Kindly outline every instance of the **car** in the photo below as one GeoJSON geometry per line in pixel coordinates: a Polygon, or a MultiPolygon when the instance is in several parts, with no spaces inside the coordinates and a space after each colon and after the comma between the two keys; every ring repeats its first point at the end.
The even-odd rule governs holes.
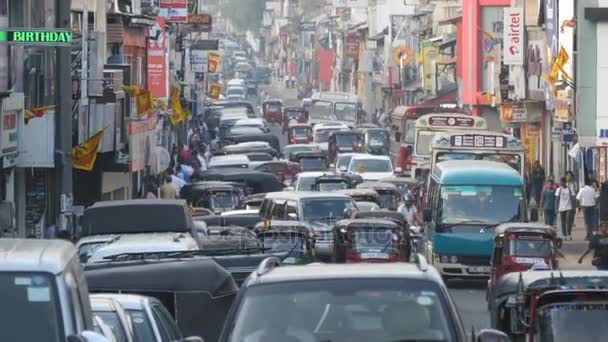
{"type": "MultiPolygon", "coordinates": [[[[417,263],[321,264],[317,263],[301,266],[281,266],[278,258],[269,258],[263,261],[242,285],[239,296],[233,304],[220,337],[219,342],[248,341],[354,341],[449,341],[464,342],[469,340],[453,300],[439,273],[421,256],[416,256],[417,263]],[[271,312],[280,313],[269,318],[271,312]]],[[[477,341],[502,341],[506,335],[498,331],[487,329],[477,336],[477,341]]]]}
{"type": "Polygon", "coordinates": [[[225,94],[228,100],[230,101],[231,97],[238,101],[239,100],[244,100],[247,98],[247,94],[245,89],[241,87],[235,86],[227,89],[225,94]]]}
{"type": "Polygon", "coordinates": [[[236,102],[244,100],[245,98],[244,96],[237,94],[230,94],[225,97],[226,100],[229,101],[236,102]]]}
{"type": "Polygon", "coordinates": [[[284,158],[288,160],[289,160],[291,155],[294,155],[299,152],[320,152],[321,150],[319,146],[315,144],[292,144],[284,147],[283,152],[284,158]]]}
{"type": "Polygon", "coordinates": [[[245,73],[251,71],[251,65],[245,61],[239,61],[241,62],[237,62],[234,68],[236,72],[243,72],[245,73]]]}
{"type": "Polygon", "coordinates": [[[365,155],[358,155],[352,157],[347,170],[352,173],[358,173],[365,181],[376,181],[382,178],[394,176],[393,166],[389,156],[365,155]]]}
{"type": "Polygon", "coordinates": [[[320,123],[313,126],[313,143],[318,145],[324,152],[328,151],[329,146],[328,144],[331,133],[339,131],[350,131],[350,129],[347,125],[339,123],[320,123]]]}
{"type": "Polygon", "coordinates": [[[253,127],[258,128],[262,130],[266,133],[270,132],[262,118],[255,118],[251,119],[247,118],[248,119],[241,119],[235,122],[233,128],[236,127],[253,127]]]}
{"type": "Polygon", "coordinates": [[[95,294],[90,296],[91,304],[94,314],[103,320],[103,321],[110,329],[117,342],[133,342],[138,340],[134,333],[130,319],[124,309],[114,298],[106,297],[102,294],[95,294]]]}
{"type": "Polygon", "coordinates": [[[104,322],[104,320],[100,317],[96,315],[94,315],[93,319],[94,329],[96,332],[100,334],[106,338],[107,342],[118,342],[116,337],[113,332],[110,326],[104,322]]]}
{"type": "Polygon", "coordinates": [[[317,177],[322,176],[326,174],[326,172],[320,172],[315,171],[311,172],[300,172],[296,177],[293,183],[293,191],[313,191],[316,180],[317,177]]]}
{"type": "Polygon", "coordinates": [[[138,341],[162,342],[169,341],[196,342],[204,342],[200,337],[194,337],[183,338],[182,334],[175,321],[162,303],[156,298],[139,295],[125,294],[99,294],[95,297],[101,299],[110,299],[120,304],[124,309],[127,314],[132,325],[132,329],[138,341]]]}
{"type": "Polygon", "coordinates": [[[243,79],[231,79],[226,85],[227,89],[228,88],[232,86],[240,86],[244,88],[245,86],[245,80],[243,79]]]}
{"type": "Polygon", "coordinates": [[[214,156],[210,158],[208,165],[208,169],[229,168],[241,168],[245,169],[249,168],[250,161],[247,156],[243,155],[227,155],[223,156],[214,156]]]}
{"type": "Polygon", "coordinates": [[[0,341],[43,341],[48,342],[81,341],[95,342],[108,341],[106,337],[95,330],[87,284],[77,251],[72,243],[64,240],[18,239],[2,238],[0,242],[0,290],[2,301],[0,312],[2,319],[2,329],[0,329],[0,341]]]}
{"type": "Polygon", "coordinates": [[[234,126],[228,131],[228,136],[238,136],[259,135],[265,134],[267,133],[263,128],[252,126],[234,126]]]}

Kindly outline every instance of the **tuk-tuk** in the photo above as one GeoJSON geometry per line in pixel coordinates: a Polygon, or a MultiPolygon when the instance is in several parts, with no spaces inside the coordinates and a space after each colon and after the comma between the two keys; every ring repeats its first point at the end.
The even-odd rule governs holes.
{"type": "Polygon", "coordinates": [[[380,198],[378,194],[375,190],[371,189],[347,189],[343,190],[340,190],[336,193],[344,194],[349,196],[356,202],[370,202],[375,203],[379,205],[380,203],[380,198]]]}
{"type": "Polygon", "coordinates": [[[183,186],[180,192],[180,197],[186,200],[191,207],[202,208],[206,208],[212,210],[215,214],[238,208],[240,202],[244,194],[235,186],[219,181],[208,181],[206,182],[200,182],[190,183],[183,186]]]}
{"type": "Polygon", "coordinates": [[[268,221],[267,227],[264,227],[264,223],[260,222],[255,229],[258,233],[257,237],[261,241],[264,248],[268,248],[268,253],[288,253],[286,257],[283,261],[283,264],[298,265],[304,265],[314,262],[314,256],[315,238],[311,228],[306,222],[292,221],[280,221],[268,221]]]}
{"type": "Polygon", "coordinates": [[[300,171],[300,164],[293,162],[282,160],[276,160],[263,163],[253,168],[257,171],[268,173],[273,175],[278,178],[281,183],[285,185],[290,184],[300,171]]]}
{"type": "Polygon", "coordinates": [[[324,153],[320,152],[310,152],[299,152],[295,154],[293,158],[296,162],[300,164],[300,172],[319,171],[327,171],[329,166],[327,159],[324,153]]]}
{"type": "Polygon", "coordinates": [[[400,226],[393,221],[382,219],[373,218],[371,219],[347,219],[338,221],[335,225],[334,230],[334,253],[335,262],[341,263],[362,262],[386,262],[409,261],[407,256],[408,242],[400,226]]]}
{"type": "Polygon", "coordinates": [[[197,176],[202,181],[215,181],[232,182],[242,184],[243,189],[246,196],[259,193],[264,193],[282,191],[283,186],[279,180],[274,175],[267,173],[246,169],[216,169],[198,173],[197,176]]]}
{"type": "Polygon", "coordinates": [[[271,100],[263,101],[262,105],[263,117],[268,123],[275,124],[282,124],[283,120],[283,101],[276,99],[271,100]]]}
{"type": "Polygon", "coordinates": [[[408,247],[406,253],[407,258],[416,253],[419,253],[423,237],[422,231],[413,231],[411,226],[410,227],[401,212],[394,211],[380,210],[378,211],[356,211],[352,213],[351,218],[356,219],[371,219],[373,218],[389,220],[393,221],[401,227],[404,236],[408,242],[408,247]]]}
{"type": "Polygon", "coordinates": [[[312,132],[313,130],[311,125],[298,123],[299,124],[294,124],[289,126],[288,130],[288,144],[308,144],[312,142],[312,132]]]}
{"type": "Polygon", "coordinates": [[[424,182],[416,179],[405,177],[392,176],[390,177],[381,178],[378,182],[386,183],[390,183],[395,185],[403,197],[404,196],[409,193],[414,197],[417,208],[422,208],[422,198],[424,191],[424,182]]]}
{"type": "Polygon", "coordinates": [[[358,184],[363,182],[363,179],[359,175],[343,174],[326,174],[315,178],[314,191],[319,191],[332,192],[338,190],[352,189],[358,184]]]}
{"type": "Polygon", "coordinates": [[[388,130],[383,128],[364,128],[359,131],[359,141],[360,149],[361,153],[365,153],[375,155],[389,155],[390,139],[390,134],[388,130]]]}
{"type": "Polygon", "coordinates": [[[514,272],[525,271],[529,269],[536,264],[541,263],[545,263],[549,269],[559,269],[557,249],[561,247],[562,241],[557,235],[556,230],[552,227],[544,224],[534,223],[506,223],[500,225],[495,228],[494,246],[491,261],[491,276],[488,282],[488,291],[492,292],[492,287],[499,278],[508,273],[514,272]]]}
{"type": "Polygon", "coordinates": [[[607,316],[608,298],[608,271],[561,271],[555,270],[545,271],[529,270],[529,271],[509,273],[498,279],[494,291],[489,299],[489,306],[491,318],[491,326],[506,333],[514,341],[530,342],[543,341],[605,341],[608,334],[607,316]]]}
{"type": "Polygon", "coordinates": [[[364,182],[356,186],[357,189],[373,189],[379,194],[380,198],[380,207],[387,210],[396,211],[402,201],[402,196],[398,189],[394,184],[381,182],[364,182]]]}
{"type": "Polygon", "coordinates": [[[130,293],[154,297],[161,301],[175,320],[183,335],[188,336],[194,335],[202,337],[206,341],[218,341],[223,323],[227,317],[231,305],[238,291],[238,287],[230,273],[211,258],[170,259],[166,260],[152,259],[146,261],[143,257],[139,260],[119,262],[93,263],[85,265],[85,275],[89,292],[94,293],[130,293]]]}
{"type": "Polygon", "coordinates": [[[294,124],[303,124],[308,122],[308,116],[306,111],[301,107],[285,107],[283,111],[283,133],[287,132],[290,126],[294,124]]]}
{"type": "Polygon", "coordinates": [[[338,153],[353,153],[359,152],[359,149],[356,132],[352,131],[336,131],[329,134],[328,145],[328,157],[329,161],[333,163],[338,153]]]}

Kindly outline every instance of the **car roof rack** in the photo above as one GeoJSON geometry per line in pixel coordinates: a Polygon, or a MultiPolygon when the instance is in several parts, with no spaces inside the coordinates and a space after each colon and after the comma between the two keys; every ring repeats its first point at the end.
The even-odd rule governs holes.
{"type": "Polygon", "coordinates": [[[256,274],[257,276],[261,276],[267,273],[275,268],[280,266],[281,262],[281,259],[277,257],[268,257],[261,262],[256,270],[256,274]]]}
{"type": "Polygon", "coordinates": [[[422,254],[418,253],[415,257],[415,262],[420,271],[424,272],[428,271],[429,267],[428,263],[426,259],[422,254]]]}

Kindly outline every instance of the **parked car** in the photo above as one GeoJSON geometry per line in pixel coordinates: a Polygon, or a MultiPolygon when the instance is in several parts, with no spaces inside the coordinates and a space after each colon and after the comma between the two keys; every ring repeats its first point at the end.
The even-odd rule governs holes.
{"type": "Polygon", "coordinates": [[[110,328],[111,331],[117,342],[129,342],[140,341],[142,336],[136,336],[133,330],[132,322],[124,308],[120,304],[119,302],[109,296],[98,295],[90,295],[92,309],[95,315],[102,319],[103,323],[110,328]]]}

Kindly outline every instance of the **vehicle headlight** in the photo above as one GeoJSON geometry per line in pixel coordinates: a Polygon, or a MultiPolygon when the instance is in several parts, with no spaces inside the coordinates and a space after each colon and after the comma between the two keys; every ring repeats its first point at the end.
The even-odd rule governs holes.
{"type": "Polygon", "coordinates": [[[450,259],[450,263],[452,263],[456,264],[458,262],[458,258],[455,256],[451,256],[450,259]]]}
{"type": "Polygon", "coordinates": [[[447,256],[441,256],[440,258],[440,262],[443,263],[448,263],[449,261],[449,257],[447,256]]]}

